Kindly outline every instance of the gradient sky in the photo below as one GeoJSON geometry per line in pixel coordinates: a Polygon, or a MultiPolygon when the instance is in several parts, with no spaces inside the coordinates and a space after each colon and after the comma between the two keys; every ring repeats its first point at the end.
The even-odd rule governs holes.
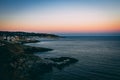
{"type": "Polygon", "coordinates": [[[7,31],[5,30],[14,31],[22,31],[37,32],[41,32],[60,33],[94,33],[99,32],[97,33],[106,32],[120,32],[120,0],[0,0],[0,30],[7,31]]]}

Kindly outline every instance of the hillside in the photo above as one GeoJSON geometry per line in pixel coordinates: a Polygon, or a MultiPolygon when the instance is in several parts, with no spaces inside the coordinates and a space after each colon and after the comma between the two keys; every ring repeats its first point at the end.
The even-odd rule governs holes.
{"type": "Polygon", "coordinates": [[[16,32],[4,31],[0,31],[0,36],[24,36],[29,37],[27,36],[32,36],[45,37],[57,38],[61,37],[60,36],[53,34],[41,33],[36,33],[24,32],[16,32]]]}

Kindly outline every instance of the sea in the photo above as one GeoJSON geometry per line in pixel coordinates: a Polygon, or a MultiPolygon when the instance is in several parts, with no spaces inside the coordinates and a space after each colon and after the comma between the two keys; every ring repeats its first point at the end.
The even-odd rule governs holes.
{"type": "Polygon", "coordinates": [[[34,54],[43,58],[60,57],[70,57],[78,59],[79,61],[64,68],[60,70],[55,68],[51,72],[44,74],[41,80],[120,80],[120,36],[65,36],[64,38],[56,39],[45,39],[39,40],[42,42],[35,43],[31,43],[27,44],[27,45],[39,47],[44,47],[54,49],[53,51],[43,52],[42,53],[40,52],[34,54]]]}

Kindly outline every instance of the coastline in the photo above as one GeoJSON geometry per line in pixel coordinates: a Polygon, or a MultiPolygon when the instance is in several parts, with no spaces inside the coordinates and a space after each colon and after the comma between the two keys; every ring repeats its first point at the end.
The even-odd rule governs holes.
{"type": "Polygon", "coordinates": [[[46,73],[51,72],[53,68],[54,67],[58,69],[61,69],[73,63],[75,63],[79,60],[73,58],[65,57],[54,58],[50,58],[44,59],[33,54],[36,52],[42,52],[54,50],[52,49],[37,47],[27,46],[22,44],[16,43],[12,43],[1,41],[1,44],[5,44],[1,46],[0,45],[1,59],[1,69],[0,73],[3,73],[2,76],[1,80],[3,79],[4,80],[30,80],[34,79],[41,75],[41,77],[46,73]],[[4,71],[5,70],[7,71],[4,71]]]}

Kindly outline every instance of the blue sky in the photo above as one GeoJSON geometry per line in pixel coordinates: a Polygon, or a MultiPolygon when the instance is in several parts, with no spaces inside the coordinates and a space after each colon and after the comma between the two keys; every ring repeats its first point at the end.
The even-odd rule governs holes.
{"type": "Polygon", "coordinates": [[[116,6],[120,7],[119,4],[120,4],[120,0],[0,0],[0,8],[1,12],[4,11],[2,12],[6,11],[11,12],[15,12],[21,10],[23,10],[25,8],[30,8],[32,6],[39,5],[41,7],[50,7],[52,5],[68,5],[69,4],[70,5],[71,3],[71,7],[73,5],[84,5],[99,6],[110,6],[115,7],[113,6],[117,7],[116,6]]]}
{"type": "Polygon", "coordinates": [[[119,32],[120,30],[119,24],[120,16],[120,0],[0,0],[0,22],[2,27],[0,29],[3,30],[10,30],[8,29],[15,30],[29,31],[44,32],[56,32],[60,33],[65,32],[74,32],[78,33],[84,31],[82,32],[87,32],[97,31],[104,32],[108,30],[113,32],[115,31],[119,32]],[[94,29],[96,30],[92,30],[92,28],[94,29]],[[107,25],[109,26],[104,26],[107,25]]]}

